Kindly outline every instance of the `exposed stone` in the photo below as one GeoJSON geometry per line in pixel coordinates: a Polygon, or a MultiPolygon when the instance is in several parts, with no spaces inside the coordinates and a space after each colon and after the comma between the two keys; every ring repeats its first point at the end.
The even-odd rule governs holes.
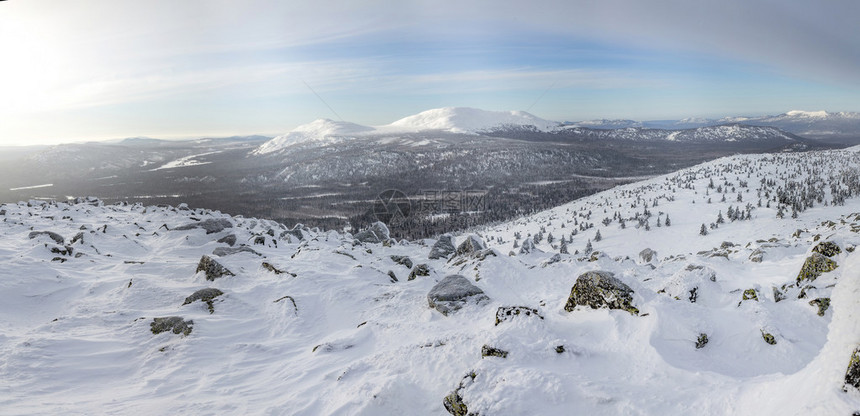
{"type": "Polygon", "coordinates": [[[540,315],[537,309],[521,306],[503,306],[498,308],[495,320],[495,325],[511,320],[517,316],[534,316],[544,320],[544,317],[540,315]]]}
{"type": "Polygon", "coordinates": [[[203,255],[197,266],[196,272],[204,271],[207,280],[213,281],[217,278],[225,276],[235,276],[235,274],[210,257],[205,255],[203,255]]]}
{"type": "Polygon", "coordinates": [[[762,330],[761,329],[761,334],[764,341],[769,344],[772,345],[776,345],[777,343],[775,337],[771,334],[762,330]]]}
{"type": "Polygon", "coordinates": [[[758,263],[762,262],[764,253],[764,251],[760,249],[756,249],[750,254],[749,259],[750,261],[758,263]]]}
{"type": "Polygon", "coordinates": [[[235,234],[229,234],[217,240],[218,243],[223,243],[228,245],[232,247],[236,244],[237,240],[237,238],[235,234]]]}
{"type": "Polygon", "coordinates": [[[837,255],[841,253],[841,249],[837,244],[828,241],[824,241],[817,244],[812,250],[812,252],[821,254],[827,257],[832,257],[837,255]]]}
{"type": "Polygon", "coordinates": [[[569,298],[564,309],[569,312],[574,310],[577,305],[584,305],[594,309],[604,308],[624,310],[634,315],[639,315],[639,310],[632,305],[632,299],[633,289],[614,277],[614,273],[603,271],[590,271],[579,276],[571,290],[569,298]]]}
{"type": "Polygon", "coordinates": [[[786,299],[787,297],[781,290],[776,287],[773,287],[773,294],[774,302],[779,302],[786,299]]]}
{"type": "Polygon", "coordinates": [[[818,310],[817,314],[820,316],[824,316],[826,312],[830,306],[830,298],[817,298],[810,301],[809,304],[812,306],[817,306],[818,310]]]}
{"type": "Polygon", "coordinates": [[[84,242],[84,233],[82,232],[78,232],[72,239],[69,244],[70,245],[72,245],[79,241],[83,244],[84,242]]]}
{"type": "Polygon", "coordinates": [[[189,304],[195,301],[199,300],[207,304],[210,314],[214,313],[214,307],[213,300],[217,297],[223,295],[223,293],[221,290],[214,288],[205,288],[197,291],[185,299],[183,305],[189,304]]]}
{"type": "Polygon", "coordinates": [[[413,267],[413,263],[411,259],[407,256],[403,256],[393,255],[390,258],[397,264],[403,265],[404,266],[410,269],[413,267]]]}
{"type": "Polygon", "coordinates": [[[838,266],[836,262],[819,253],[815,252],[806,259],[797,277],[797,284],[800,285],[802,281],[806,280],[811,282],[826,272],[834,271],[838,266]]]}
{"type": "Polygon", "coordinates": [[[506,358],[508,356],[509,352],[498,348],[492,347],[488,345],[483,345],[481,352],[482,358],[490,356],[502,358],[506,358]]]}
{"type": "Polygon", "coordinates": [[[457,256],[473,255],[487,248],[481,238],[475,235],[469,235],[457,248],[455,252],[457,256]]]}
{"type": "Polygon", "coordinates": [[[445,397],[443,400],[443,405],[450,414],[456,416],[466,416],[470,415],[467,406],[463,400],[460,392],[474,381],[476,377],[475,372],[469,372],[461,381],[456,389],[445,397]]]}
{"type": "Polygon", "coordinates": [[[565,352],[566,351],[564,345],[559,345],[554,348],[556,352],[560,354],[565,352]]]}
{"type": "Polygon", "coordinates": [[[426,264],[419,264],[414,267],[411,271],[409,275],[407,281],[411,281],[415,279],[420,276],[430,276],[430,267],[426,264]]]}
{"type": "Polygon", "coordinates": [[[377,221],[370,226],[367,230],[364,230],[354,235],[355,239],[363,243],[380,243],[390,241],[390,233],[388,228],[384,223],[377,221]]]}
{"type": "Polygon", "coordinates": [[[293,273],[288,272],[284,270],[282,270],[267,262],[263,262],[261,266],[266,270],[271,272],[277,275],[284,274],[288,274],[294,277],[298,276],[297,275],[293,273]]]}
{"type": "Polygon", "coordinates": [[[250,247],[242,245],[238,247],[218,247],[213,250],[213,255],[217,256],[222,257],[243,252],[254,254],[258,256],[262,256],[262,254],[254,250],[250,247]]]}
{"type": "Polygon", "coordinates": [[[205,220],[187,224],[174,228],[173,231],[184,230],[190,230],[198,228],[201,228],[205,230],[207,234],[217,233],[222,231],[227,228],[233,228],[232,222],[225,218],[214,219],[213,217],[205,220]]]}
{"type": "Polygon", "coordinates": [[[707,334],[703,333],[700,333],[697,339],[695,346],[696,349],[700,349],[705,347],[709,341],[707,334]]]}
{"type": "Polygon", "coordinates": [[[468,281],[468,279],[460,275],[449,275],[443,279],[432,288],[427,296],[429,306],[437,310],[446,316],[450,313],[458,310],[468,302],[472,301],[479,304],[489,300],[482,290],[468,281]]]}
{"type": "Polygon", "coordinates": [[[639,253],[639,257],[643,263],[649,263],[657,257],[657,252],[649,248],[645,248],[639,253]]]}
{"type": "Polygon", "coordinates": [[[193,327],[193,320],[185,320],[181,317],[177,316],[166,317],[154,318],[151,324],[151,332],[154,334],[158,334],[164,332],[172,332],[175,334],[181,334],[185,336],[189,335],[192,331],[193,327]]]}
{"type": "Polygon", "coordinates": [[[453,237],[449,234],[446,234],[439,237],[432,247],[429,255],[429,259],[433,259],[446,258],[455,252],[455,249],[453,241],[453,237]]]}
{"type": "Polygon", "coordinates": [[[51,239],[58,244],[63,245],[64,243],[64,237],[63,237],[57,233],[50,231],[33,231],[28,234],[29,239],[34,239],[39,236],[43,235],[47,236],[51,239]]]}
{"type": "Polygon", "coordinates": [[[847,392],[849,387],[852,387],[860,391],[860,348],[856,348],[852,354],[845,376],[845,382],[843,386],[843,390],[847,392]]]}

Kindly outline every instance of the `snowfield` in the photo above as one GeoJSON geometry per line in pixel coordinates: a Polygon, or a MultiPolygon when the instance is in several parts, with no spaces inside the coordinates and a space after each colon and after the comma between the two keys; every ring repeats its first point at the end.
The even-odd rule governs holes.
{"type": "MultiPolygon", "coordinates": [[[[490,415],[663,415],[672,414],[737,415],[848,415],[860,410],[860,392],[844,380],[854,350],[860,346],[860,260],[853,250],[860,242],[860,148],[837,151],[734,156],[610,190],[509,223],[487,226],[453,238],[455,253],[436,241],[387,241],[384,226],[356,234],[328,232],[181,206],[106,205],[95,199],[53,203],[37,202],[0,205],[0,414],[130,414],[403,415],[473,414],[490,415]],[[630,291],[631,310],[588,307],[571,301],[572,287],[589,271],[607,272],[630,291]],[[446,315],[429,306],[428,294],[449,275],[459,275],[484,294],[448,301],[454,308],[446,315]],[[191,327],[154,334],[159,318],[174,316],[191,327]],[[207,300],[185,300],[205,287],[223,292],[207,300]]],[[[604,292],[609,302],[621,299],[617,292],[604,292]]]]}

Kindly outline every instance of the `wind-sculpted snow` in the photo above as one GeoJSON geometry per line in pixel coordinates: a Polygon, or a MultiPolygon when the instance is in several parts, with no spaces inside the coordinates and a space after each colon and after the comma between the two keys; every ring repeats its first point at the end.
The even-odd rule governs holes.
{"type": "Polygon", "coordinates": [[[351,234],[288,226],[262,219],[235,217],[211,210],[135,205],[107,205],[92,199],[72,203],[36,202],[0,205],[0,408],[4,414],[358,414],[363,415],[444,414],[446,408],[487,415],[560,414],[850,414],[860,408],[860,393],[844,377],[860,340],[856,246],[860,243],[860,158],[856,149],[837,151],[728,157],[642,182],[622,186],[511,222],[472,230],[432,249],[436,240],[362,243],[351,234]],[[610,308],[565,307],[578,277],[590,272],[611,273],[639,314],[610,308]],[[446,316],[429,306],[428,296],[446,277],[456,275],[470,297],[446,316]],[[812,281],[796,279],[805,261],[814,254],[825,256],[839,266],[822,272],[812,281]],[[231,272],[211,281],[196,271],[204,255],[231,272]],[[478,247],[489,255],[455,255],[455,247],[478,247]],[[35,231],[49,231],[63,237],[63,246],[45,234],[28,237],[35,231]],[[408,280],[409,264],[422,270],[421,276],[408,280]],[[188,227],[194,224],[229,224],[233,227],[188,227]],[[638,256],[646,247],[653,252],[648,262],[638,256]]]}

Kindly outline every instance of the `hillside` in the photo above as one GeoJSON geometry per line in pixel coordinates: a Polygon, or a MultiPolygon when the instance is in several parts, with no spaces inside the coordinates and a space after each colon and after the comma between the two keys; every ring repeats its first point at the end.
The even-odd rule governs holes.
{"type": "Polygon", "coordinates": [[[455,236],[450,247],[435,240],[388,241],[384,227],[356,234],[326,232],[180,206],[106,205],[95,198],[65,203],[32,202],[0,205],[0,264],[5,276],[0,283],[0,349],[2,353],[0,406],[5,414],[251,413],[256,414],[444,414],[445,406],[485,414],[849,414],[860,409],[860,391],[850,386],[843,393],[844,373],[860,340],[856,245],[860,244],[860,154],[853,150],[727,157],[642,182],[622,186],[519,220],[455,236]],[[627,310],[592,309],[569,299],[572,287],[590,270],[613,273],[627,310]],[[431,309],[427,295],[450,274],[465,277],[445,293],[472,293],[460,303],[456,297],[438,298],[431,309]],[[799,273],[810,257],[818,271],[799,273]],[[171,323],[176,332],[152,333],[171,323]]]}

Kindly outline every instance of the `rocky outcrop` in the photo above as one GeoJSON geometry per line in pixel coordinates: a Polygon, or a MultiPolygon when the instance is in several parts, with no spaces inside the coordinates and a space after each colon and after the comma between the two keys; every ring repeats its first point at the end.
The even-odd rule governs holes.
{"type": "Polygon", "coordinates": [[[64,237],[57,233],[50,231],[33,231],[28,234],[29,239],[34,239],[38,237],[43,235],[48,237],[55,242],[60,245],[64,245],[64,237]]]}
{"type": "Polygon", "coordinates": [[[454,245],[452,235],[446,234],[439,237],[432,247],[429,255],[429,259],[434,259],[447,258],[456,251],[454,245]]]}
{"type": "Polygon", "coordinates": [[[221,290],[214,288],[205,288],[207,289],[202,289],[195,292],[191,295],[187,297],[182,305],[186,305],[199,300],[207,304],[210,314],[214,313],[214,307],[213,300],[217,297],[223,295],[223,293],[221,290]]]}
{"type": "Polygon", "coordinates": [[[860,348],[856,348],[851,357],[845,376],[844,381],[843,390],[847,392],[849,387],[853,387],[855,389],[860,390],[860,348]]]}
{"type": "Polygon", "coordinates": [[[709,341],[708,336],[706,333],[700,333],[695,344],[695,349],[700,349],[705,347],[709,341]]]}
{"type": "Polygon", "coordinates": [[[388,227],[383,223],[378,221],[374,223],[366,230],[361,231],[353,236],[358,241],[364,243],[382,243],[390,241],[390,233],[388,227]]]}
{"type": "Polygon", "coordinates": [[[410,269],[413,267],[413,261],[407,256],[391,255],[391,260],[398,264],[402,265],[410,269]]]}
{"type": "Polygon", "coordinates": [[[763,261],[764,251],[760,249],[757,248],[751,253],[749,257],[748,257],[751,262],[760,263],[763,261]]]}
{"type": "Polygon", "coordinates": [[[223,237],[217,240],[218,243],[223,243],[228,245],[231,247],[235,245],[237,241],[237,236],[234,234],[230,234],[228,235],[223,237]]]}
{"type": "Polygon", "coordinates": [[[468,410],[468,408],[461,395],[463,390],[474,382],[476,375],[474,372],[469,372],[461,381],[456,389],[446,396],[443,400],[443,405],[450,414],[456,416],[464,416],[471,415],[468,410]]]}
{"type": "Polygon", "coordinates": [[[475,235],[469,235],[457,248],[455,252],[457,256],[465,256],[474,255],[479,252],[486,249],[486,245],[481,238],[475,235]]]}
{"type": "Polygon", "coordinates": [[[419,264],[413,268],[408,276],[407,281],[411,281],[415,279],[420,276],[430,276],[430,267],[426,264],[419,264]]]}
{"type": "Polygon", "coordinates": [[[498,348],[492,347],[488,345],[483,345],[481,353],[482,358],[488,357],[492,357],[507,358],[509,352],[498,348]]]}
{"type": "Polygon", "coordinates": [[[540,315],[537,309],[521,306],[503,306],[498,308],[496,313],[495,324],[496,326],[503,322],[511,320],[518,316],[533,316],[544,320],[544,317],[540,315]]]}
{"type": "Polygon", "coordinates": [[[587,306],[593,309],[607,308],[624,310],[634,315],[639,315],[639,310],[632,305],[632,299],[633,289],[614,277],[614,273],[603,271],[590,271],[579,276],[571,290],[569,297],[564,309],[569,312],[573,311],[577,305],[587,306]]]}
{"type": "Polygon", "coordinates": [[[761,330],[761,334],[764,341],[768,344],[772,345],[776,345],[777,343],[776,338],[771,334],[763,330],[761,330]]]}
{"type": "Polygon", "coordinates": [[[235,276],[235,274],[210,257],[205,255],[200,258],[196,272],[205,272],[206,280],[213,281],[217,278],[225,276],[235,276]]]}
{"type": "Polygon", "coordinates": [[[171,332],[175,334],[181,334],[185,336],[189,335],[193,329],[193,320],[185,320],[181,317],[177,316],[166,317],[154,318],[151,324],[151,332],[154,334],[158,334],[164,332],[171,332]]]}
{"type": "Polygon", "coordinates": [[[817,298],[810,301],[809,305],[818,307],[818,313],[817,311],[818,316],[824,316],[829,308],[830,306],[830,298],[817,298]]]}
{"type": "Polygon", "coordinates": [[[649,263],[657,257],[657,252],[649,248],[645,248],[639,253],[639,257],[642,262],[645,263],[649,263]]]}
{"type": "Polygon", "coordinates": [[[429,306],[446,315],[459,309],[469,302],[482,303],[489,299],[482,290],[468,281],[468,279],[460,275],[451,275],[444,278],[431,289],[427,296],[429,306]]]}
{"type": "Polygon", "coordinates": [[[228,228],[233,228],[233,224],[228,219],[222,218],[217,219],[212,218],[201,221],[187,224],[174,228],[173,231],[190,230],[200,228],[205,230],[207,235],[220,232],[228,228]]]}
{"type": "Polygon", "coordinates": [[[258,252],[247,246],[242,246],[236,247],[218,247],[213,250],[213,255],[217,256],[222,257],[239,253],[245,252],[253,254],[258,256],[262,256],[262,254],[258,252]]]}
{"type": "Polygon", "coordinates": [[[823,255],[827,257],[832,257],[837,255],[842,252],[841,248],[837,244],[828,241],[824,241],[817,244],[812,250],[814,253],[818,253],[823,255]]]}
{"type": "Polygon", "coordinates": [[[804,281],[812,282],[824,273],[832,271],[838,267],[837,263],[820,253],[815,252],[806,259],[796,279],[798,286],[804,281]]]}

